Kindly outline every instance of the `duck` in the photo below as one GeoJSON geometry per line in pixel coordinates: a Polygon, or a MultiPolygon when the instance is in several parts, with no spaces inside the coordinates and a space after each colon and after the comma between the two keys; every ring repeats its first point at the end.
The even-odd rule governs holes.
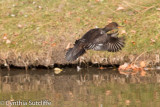
{"type": "Polygon", "coordinates": [[[67,51],[65,56],[66,60],[70,62],[75,60],[79,57],[86,53],[87,50],[104,51],[112,52],[116,52],[121,51],[125,44],[125,38],[123,37],[118,37],[119,34],[118,31],[117,31],[113,33],[106,33],[110,31],[111,31],[120,27],[116,22],[111,22],[103,28],[95,28],[90,30],[86,33],[79,39],[75,41],[73,48],[69,48],[67,51]]]}

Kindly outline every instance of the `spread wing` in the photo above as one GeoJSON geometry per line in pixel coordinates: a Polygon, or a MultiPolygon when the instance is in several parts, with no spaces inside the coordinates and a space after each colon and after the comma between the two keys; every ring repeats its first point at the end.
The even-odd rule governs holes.
{"type": "Polygon", "coordinates": [[[93,49],[97,44],[98,43],[104,41],[102,42],[106,42],[104,40],[104,38],[102,38],[105,33],[101,28],[95,28],[97,29],[92,29],[86,33],[83,37],[75,42],[75,44],[79,42],[83,42],[84,46],[84,47],[86,50],[93,49]]]}
{"type": "Polygon", "coordinates": [[[111,34],[107,34],[107,37],[105,41],[106,42],[98,43],[93,47],[94,50],[99,51],[103,51],[116,52],[120,50],[124,47],[125,43],[124,40],[125,42],[125,38],[123,37],[118,38],[118,36],[117,38],[118,33],[113,33],[111,34]]]}
{"type": "Polygon", "coordinates": [[[101,32],[101,29],[93,29],[89,31],[83,36],[83,37],[75,42],[75,44],[81,43],[82,45],[83,43],[83,48],[86,50],[92,49],[98,51],[103,51],[116,52],[120,50],[124,47],[125,43],[124,41],[126,40],[122,37],[118,38],[118,32],[112,33],[111,34],[107,34],[103,32],[101,32]]]}

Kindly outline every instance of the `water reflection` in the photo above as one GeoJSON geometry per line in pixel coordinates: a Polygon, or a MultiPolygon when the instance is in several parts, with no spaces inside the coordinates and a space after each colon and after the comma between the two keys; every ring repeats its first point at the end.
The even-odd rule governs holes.
{"type": "MultiPolygon", "coordinates": [[[[130,106],[134,106],[150,107],[154,105],[154,107],[158,107],[160,104],[160,73],[157,71],[148,72],[148,75],[144,77],[136,76],[127,76],[121,75],[115,70],[111,69],[103,70],[99,70],[96,68],[89,68],[87,69],[83,69],[77,73],[76,69],[64,69],[61,74],[56,74],[51,70],[38,70],[30,71],[26,72],[21,70],[13,70],[9,72],[4,70],[0,71],[0,100],[3,101],[7,100],[11,101],[15,101],[20,100],[26,101],[30,100],[35,101],[47,100],[52,102],[52,107],[112,107],[123,106],[121,107],[130,106]]],[[[27,105],[30,107],[32,106],[27,105]]]]}

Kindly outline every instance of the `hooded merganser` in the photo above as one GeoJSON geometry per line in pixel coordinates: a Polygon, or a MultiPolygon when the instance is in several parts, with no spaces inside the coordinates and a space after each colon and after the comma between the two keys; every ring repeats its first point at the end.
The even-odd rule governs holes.
{"type": "Polygon", "coordinates": [[[75,41],[74,47],[73,48],[69,48],[66,54],[66,57],[67,61],[72,61],[76,60],[79,56],[83,55],[86,51],[87,50],[92,49],[98,51],[103,51],[116,52],[122,49],[123,46],[124,48],[124,39],[123,37],[119,38],[118,37],[118,31],[114,33],[107,34],[107,32],[112,31],[110,30],[118,29],[119,26],[118,25],[116,22],[113,22],[107,25],[103,28],[97,28],[89,30],[81,39],[75,41]]]}

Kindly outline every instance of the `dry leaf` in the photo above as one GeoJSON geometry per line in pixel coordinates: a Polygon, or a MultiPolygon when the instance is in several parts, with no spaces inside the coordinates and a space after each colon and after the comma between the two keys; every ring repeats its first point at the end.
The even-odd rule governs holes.
{"type": "Polygon", "coordinates": [[[6,42],[6,44],[10,44],[11,42],[11,41],[7,39],[6,42]]]}
{"type": "Polygon", "coordinates": [[[130,100],[126,100],[125,103],[126,105],[130,105],[130,100]]]}
{"type": "Polygon", "coordinates": [[[140,64],[140,65],[142,68],[146,67],[146,65],[145,61],[141,61],[140,64]]]}
{"type": "Polygon", "coordinates": [[[115,10],[119,11],[120,10],[124,10],[124,7],[120,6],[115,10]]]}
{"type": "Polygon", "coordinates": [[[7,38],[7,36],[4,36],[3,39],[6,40],[7,38]]]}
{"type": "Polygon", "coordinates": [[[111,90],[107,90],[106,92],[106,96],[110,95],[111,94],[111,90]]]}
{"type": "Polygon", "coordinates": [[[12,35],[17,36],[20,34],[15,33],[12,35]]]}
{"type": "Polygon", "coordinates": [[[31,3],[33,4],[37,3],[35,2],[35,1],[31,3]]]}
{"type": "Polygon", "coordinates": [[[121,34],[126,34],[126,32],[127,31],[123,30],[122,29],[121,34]]]}
{"type": "Polygon", "coordinates": [[[99,67],[98,69],[102,70],[107,68],[103,67],[99,67]]]}
{"type": "Polygon", "coordinates": [[[17,28],[22,28],[22,25],[20,24],[16,25],[19,27],[17,28]]]}
{"type": "Polygon", "coordinates": [[[144,61],[143,60],[140,64],[141,67],[138,66],[134,64],[127,64],[121,65],[118,69],[120,74],[128,75],[131,74],[129,75],[134,75],[140,72],[141,77],[142,76],[145,76],[146,75],[146,71],[145,73],[144,68],[146,65],[144,61]],[[129,72],[124,72],[126,71],[131,71],[129,72]]]}
{"type": "Polygon", "coordinates": [[[15,14],[11,14],[12,17],[15,17],[15,14]]]}
{"type": "Polygon", "coordinates": [[[28,15],[24,15],[24,17],[28,17],[28,15]]]}
{"type": "Polygon", "coordinates": [[[52,43],[51,45],[52,47],[56,46],[56,43],[52,43]]]}
{"type": "Polygon", "coordinates": [[[123,20],[125,21],[123,22],[127,24],[129,22],[127,20],[123,20]]]}
{"type": "Polygon", "coordinates": [[[62,69],[58,68],[54,68],[54,73],[57,74],[61,73],[62,69]]]}
{"type": "Polygon", "coordinates": [[[97,2],[102,2],[104,0],[94,0],[97,2]]]}
{"type": "Polygon", "coordinates": [[[127,63],[122,64],[124,65],[119,66],[118,70],[119,69],[120,70],[124,70],[130,65],[127,63]]]}
{"type": "Polygon", "coordinates": [[[65,49],[68,50],[70,47],[71,43],[68,43],[68,44],[65,49]]]}
{"type": "Polygon", "coordinates": [[[11,6],[15,7],[17,5],[14,4],[11,6]]]}
{"type": "Polygon", "coordinates": [[[129,31],[132,33],[136,33],[136,31],[134,30],[129,31]]]}
{"type": "Polygon", "coordinates": [[[135,43],[136,42],[132,41],[132,44],[135,45],[135,43]]]}
{"type": "Polygon", "coordinates": [[[39,9],[42,9],[42,6],[38,6],[39,9]]]}
{"type": "Polygon", "coordinates": [[[160,8],[156,8],[156,10],[160,11],[160,8]]]}
{"type": "Polygon", "coordinates": [[[151,42],[153,43],[157,42],[153,39],[151,39],[151,42]]]}
{"type": "Polygon", "coordinates": [[[41,44],[43,44],[43,46],[47,45],[48,43],[49,42],[45,41],[41,44]]]}

